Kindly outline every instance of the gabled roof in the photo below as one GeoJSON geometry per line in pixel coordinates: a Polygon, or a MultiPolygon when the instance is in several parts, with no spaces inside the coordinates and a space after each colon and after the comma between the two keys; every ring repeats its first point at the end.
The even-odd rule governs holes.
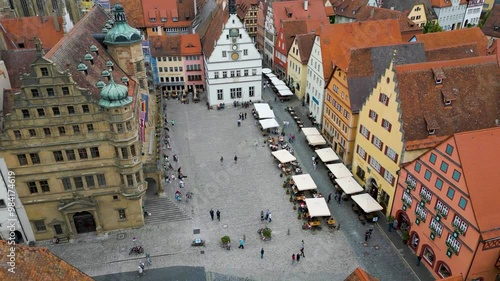
{"type": "Polygon", "coordinates": [[[177,26],[189,25],[190,24],[185,22],[194,19],[194,1],[181,1],[184,2],[189,2],[184,4],[181,10],[177,0],[164,0],[160,1],[152,0],[142,0],[144,22],[146,27],[153,27],[162,26],[166,27],[177,26]],[[173,18],[177,18],[177,21],[173,21],[173,18]],[[193,10],[190,13],[189,9],[193,10]]]}
{"type": "Polygon", "coordinates": [[[52,253],[47,248],[41,247],[30,247],[22,245],[16,245],[15,248],[16,252],[15,269],[15,275],[7,272],[8,267],[7,264],[10,260],[6,253],[9,253],[11,246],[6,243],[8,242],[0,239],[0,252],[5,253],[0,256],[0,262],[4,265],[0,275],[0,279],[5,280],[19,280],[42,281],[49,280],[58,281],[69,280],[90,281],[94,280],[92,278],[71,265],[52,253]]]}
{"type": "Polygon", "coordinates": [[[300,34],[295,37],[295,38],[299,52],[300,59],[302,64],[307,64],[314,44],[314,41],[316,34],[309,33],[307,34],[300,34]]]}
{"type": "Polygon", "coordinates": [[[400,24],[400,29],[403,34],[408,32],[417,34],[422,32],[422,28],[417,25],[407,17],[405,13],[399,11],[381,8],[378,8],[370,6],[361,6],[356,16],[356,20],[359,21],[377,20],[388,19],[397,19],[400,24]]]}
{"type": "Polygon", "coordinates": [[[494,128],[458,133],[454,135],[457,151],[463,171],[463,175],[468,188],[471,203],[479,229],[484,239],[500,237],[500,204],[498,204],[498,198],[500,198],[500,191],[495,184],[490,183],[500,182],[500,173],[497,172],[500,165],[500,150],[498,146],[500,138],[500,127],[494,128]],[[491,237],[494,231],[495,235],[491,237]]]}
{"type": "Polygon", "coordinates": [[[31,70],[31,65],[37,57],[36,49],[19,49],[13,50],[1,51],[1,58],[4,62],[7,70],[9,74],[9,78],[12,88],[21,88],[21,83],[20,76],[25,73],[29,73],[31,70]]]}
{"type": "Polygon", "coordinates": [[[398,97],[400,102],[401,120],[406,150],[420,149],[434,146],[439,142],[455,133],[480,129],[495,127],[495,121],[500,115],[500,69],[494,56],[487,56],[455,60],[395,66],[398,97]],[[452,93],[455,97],[451,106],[445,107],[443,93],[452,93]],[[443,77],[440,85],[436,85],[434,75],[439,75],[443,77]],[[435,129],[435,133],[429,136],[429,129],[435,129]]]}
{"type": "Polygon", "coordinates": [[[282,20],[284,34],[283,35],[285,42],[285,50],[288,52],[294,39],[296,35],[301,34],[313,33],[318,30],[321,25],[322,21],[318,20],[282,20]]]}
{"type": "Polygon", "coordinates": [[[360,8],[367,5],[368,4],[368,0],[332,0],[329,2],[331,2],[335,16],[341,16],[343,17],[355,19],[356,15],[360,8]]]}
{"type": "Polygon", "coordinates": [[[410,14],[409,13],[413,8],[416,4],[424,4],[427,20],[437,19],[437,16],[435,12],[432,7],[431,2],[430,0],[407,0],[403,1],[399,0],[385,0],[383,1],[382,2],[382,8],[391,9],[402,12],[406,14],[410,14]]]}
{"type": "Polygon", "coordinates": [[[241,21],[242,20],[246,17],[247,11],[252,7],[250,6],[255,6],[259,5],[259,0],[236,0],[237,10],[237,14],[241,21]]]}
{"type": "Polygon", "coordinates": [[[36,37],[40,39],[46,48],[51,48],[64,36],[63,23],[62,17],[57,17],[57,23],[52,16],[43,16],[41,17],[25,17],[4,19],[0,19],[1,29],[7,44],[7,49],[17,49],[19,44],[24,44],[24,48],[34,48],[35,46],[33,38],[36,37]]]}
{"type": "Polygon", "coordinates": [[[325,13],[324,5],[322,0],[308,0],[308,9],[304,11],[304,0],[297,1],[288,1],[272,2],[273,13],[274,21],[274,25],[277,30],[283,20],[319,20],[327,22],[328,20],[325,13]]]}
{"type": "Polygon", "coordinates": [[[481,56],[486,55],[488,43],[488,39],[483,33],[480,28],[475,27],[473,28],[467,28],[456,30],[449,31],[445,32],[429,33],[416,35],[416,42],[423,42],[425,47],[426,51],[431,51],[433,50],[461,46],[468,44],[477,44],[477,48],[481,56]]]}
{"type": "Polygon", "coordinates": [[[145,23],[143,11],[143,7],[142,0],[110,0],[110,2],[111,6],[112,6],[117,3],[118,3],[122,4],[127,14],[127,20],[130,25],[131,26],[137,28],[143,28],[145,27],[145,23]]]}
{"type": "Polygon", "coordinates": [[[493,37],[500,38],[500,4],[496,4],[491,10],[491,12],[489,16],[484,24],[482,28],[481,28],[485,35],[493,37]]]}
{"type": "Polygon", "coordinates": [[[326,25],[322,27],[319,33],[323,63],[324,78],[328,79],[331,75],[335,66],[339,67],[347,73],[351,58],[351,54],[350,50],[354,48],[362,48],[402,43],[401,35],[399,27],[399,21],[391,19],[387,20],[356,22],[342,24],[326,25]]]}
{"type": "Polygon", "coordinates": [[[201,44],[200,39],[198,34],[183,34],[181,35],[157,36],[149,36],[150,43],[151,49],[151,55],[154,57],[175,56],[201,55],[201,44]]]}
{"type": "MultiPolygon", "coordinates": [[[[49,52],[45,54],[45,57],[55,63],[59,71],[68,71],[72,73],[72,77],[79,87],[88,89],[89,93],[96,99],[100,99],[100,90],[95,86],[101,77],[101,72],[108,69],[105,62],[110,61],[114,63],[114,70],[111,72],[115,81],[121,81],[122,77],[127,76],[124,72],[107,52],[100,42],[93,37],[93,34],[99,34],[108,19],[110,19],[101,6],[95,5],[70,31],[66,36],[55,45],[49,52]],[[90,53],[94,58],[94,64],[86,63],[88,70],[88,75],[78,71],[77,68],[78,64],[83,61],[84,55],[88,52],[93,44],[99,48],[98,54],[90,53]]],[[[131,79],[129,79],[129,89],[135,89],[136,83],[131,79]]],[[[133,94],[132,90],[129,94],[133,94]]]]}
{"type": "Polygon", "coordinates": [[[378,281],[380,280],[372,276],[362,269],[358,267],[343,281],[378,281]]]}
{"type": "Polygon", "coordinates": [[[205,33],[199,33],[201,38],[202,46],[204,55],[207,60],[211,55],[215,47],[215,44],[222,34],[223,28],[229,18],[229,14],[226,7],[224,10],[225,4],[218,4],[216,10],[211,12],[212,17],[208,16],[206,21],[207,25],[200,30],[205,33]]]}

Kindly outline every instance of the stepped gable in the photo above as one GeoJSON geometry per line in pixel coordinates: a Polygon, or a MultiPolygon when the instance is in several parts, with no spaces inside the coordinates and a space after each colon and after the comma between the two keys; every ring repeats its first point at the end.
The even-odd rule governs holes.
{"type": "Polygon", "coordinates": [[[455,60],[402,65],[395,67],[398,96],[400,103],[401,120],[406,150],[411,150],[432,147],[441,141],[456,133],[494,127],[497,125],[495,121],[500,115],[500,69],[494,56],[486,56],[455,60]],[[445,107],[444,100],[451,100],[451,105],[445,107]],[[429,130],[434,130],[434,134],[429,134],[429,130]]]}
{"type": "Polygon", "coordinates": [[[122,5],[127,13],[127,20],[129,24],[133,27],[138,28],[146,28],[144,16],[142,0],[110,0],[111,7],[115,4],[122,4],[122,5]]]}
{"type": "Polygon", "coordinates": [[[68,70],[72,75],[72,77],[79,87],[87,89],[89,94],[96,100],[100,99],[100,91],[95,85],[100,79],[106,83],[108,79],[101,77],[101,72],[108,69],[105,62],[110,61],[114,63],[114,70],[111,72],[115,81],[121,83],[122,77],[127,76],[129,79],[128,87],[129,91],[129,95],[135,99],[137,88],[137,83],[129,77],[124,72],[107,52],[104,46],[91,35],[101,33],[101,30],[110,18],[98,4],[93,9],[82,18],[61,41],[60,41],[44,56],[53,62],[60,71],[64,71],[68,70]],[[88,76],[77,70],[77,65],[84,61],[88,68],[88,76]],[[89,62],[82,60],[87,51],[94,57],[92,66],[89,62]],[[99,48],[98,55],[89,50],[93,44],[99,48]]]}
{"type": "Polygon", "coordinates": [[[6,243],[8,242],[0,239],[0,251],[2,254],[0,257],[0,263],[2,263],[4,268],[0,273],[0,280],[21,280],[40,281],[53,280],[51,281],[64,280],[93,281],[92,278],[63,260],[44,247],[30,247],[22,245],[16,245],[15,248],[16,257],[15,264],[15,274],[9,273],[7,271],[8,267],[6,265],[10,258],[7,255],[10,251],[11,246],[6,243]]]}
{"type": "Polygon", "coordinates": [[[217,10],[214,12],[212,12],[212,18],[207,26],[206,30],[202,37],[200,33],[203,48],[203,52],[206,60],[208,60],[215,48],[216,43],[220,37],[223,31],[224,26],[227,22],[229,18],[229,14],[227,11],[227,7],[225,7],[225,3],[221,4],[218,4],[217,10]]]}

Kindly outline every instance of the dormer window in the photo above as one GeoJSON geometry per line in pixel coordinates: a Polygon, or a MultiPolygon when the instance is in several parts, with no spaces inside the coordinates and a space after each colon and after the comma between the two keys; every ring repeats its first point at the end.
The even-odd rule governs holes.
{"type": "Polygon", "coordinates": [[[432,129],[428,131],[429,136],[430,135],[434,135],[435,133],[435,129],[432,129]]]}
{"type": "Polygon", "coordinates": [[[150,18],[150,22],[154,22],[152,23],[156,22],[156,18],[150,18]]]}
{"type": "Polygon", "coordinates": [[[441,85],[443,81],[444,78],[446,78],[445,74],[442,68],[432,68],[432,71],[434,76],[435,84],[437,85],[441,85]]]}
{"type": "Polygon", "coordinates": [[[424,115],[424,119],[425,121],[427,126],[427,130],[429,135],[433,135],[435,134],[437,129],[439,129],[439,127],[437,121],[431,116],[426,115],[425,117],[424,115]]]}
{"type": "Polygon", "coordinates": [[[451,89],[442,89],[441,92],[442,97],[444,105],[447,106],[451,106],[453,101],[456,99],[458,90],[454,88],[455,89],[449,90],[451,89]]]}
{"type": "Polygon", "coordinates": [[[179,18],[178,20],[178,17],[173,17],[172,20],[174,22],[178,22],[179,18]]]}
{"type": "Polygon", "coordinates": [[[162,17],[161,20],[161,22],[167,22],[167,18],[166,17],[162,17]]]}
{"type": "Polygon", "coordinates": [[[494,31],[500,31],[500,26],[494,26],[494,31]]]}

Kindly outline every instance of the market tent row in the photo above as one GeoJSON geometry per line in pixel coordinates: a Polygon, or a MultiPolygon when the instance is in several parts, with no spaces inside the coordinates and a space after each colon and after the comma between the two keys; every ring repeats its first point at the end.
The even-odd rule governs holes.
{"type": "Polygon", "coordinates": [[[306,137],[312,135],[321,135],[319,131],[318,132],[317,128],[313,127],[305,127],[307,128],[302,128],[302,131],[306,137]]]}
{"type": "Polygon", "coordinates": [[[272,72],[272,70],[268,68],[263,68],[262,71],[263,74],[268,75],[266,74],[271,74],[272,72]]]}
{"type": "Polygon", "coordinates": [[[267,103],[255,103],[254,106],[257,113],[259,119],[275,118],[274,112],[273,111],[267,103]]]}
{"type": "Polygon", "coordinates": [[[272,152],[272,154],[279,162],[283,164],[286,163],[293,161],[297,160],[296,159],[290,152],[284,149],[280,150],[272,152]]]}
{"type": "Polygon", "coordinates": [[[308,140],[309,145],[314,146],[322,145],[326,144],[326,140],[320,135],[308,135],[310,136],[306,136],[307,142],[308,140]]]}
{"type": "Polygon", "coordinates": [[[320,217],[331,216],[331,214],[324,198],[306,198],[305,200],[308,210],[310,218],[311,217],[320,217]]]}
{"type": "Polygon", "coordinates": [[[294,175],[293,174],[292,179],[297,187],[298,191],[313,190],[317,188],[317,187],[312,178],[309,174],[303,174],[299,175],[294,175]]]}
{"type": "Polygon", "coordinates": [[[327,163],[329,162],[336,161],[340,160],[339,156],[334,152],[332,148],[325,148],[321,149],[315,150],[316,153],[323,163],[327,163]]]}
{"type": "Polygon", "coordinates": [[[275,77],[271,78],[270,77],[271,83],[275,86],[282,85],[286,85],[283,81],[275,77]]]}
{"type": "Polygon", "coordinates": [[[270,119],[263,119],[259,120],[259,122],[262,127],[262,129],[274,128],[279,127],[279,125],[277,121],[273,118],[268,118],[270,119]]]}
{"type": "Polygon", "coordinates": [[[261,110],[271,110],[271,109],[268,103],[254,103],[254,107],[257,112],[259,112],[261,110]]]}
{"type": "Polygon", "coordinates": [[[330,164],[326,165],[327,167],[337,179],[349,177],[352,177],[353,175],[345,165],[341,163],[338,163],[334,164],[330,164]]]}
{"type": "Polygon", "coordinates": [[[278,94],[281,96],[293,96],[293,93],[288,89],[284,90],[278,90],[278,94]]]}
{"type": "Polygon", "coordinates": [[[339,178],[335,179],[335,181],[346,194],[353,194],[358,193],[364,191],[363,187],[358,184],[354,179],[353,177],[342,177],[344,178],[339,178]]]}
{"type": "Polygon", "coordinates": [[[279,86],[275,86],[276,90],[280,91],[283,90],[291,90],[285,85],[277,85],[279,86]]]}
{"type": "Polygon", "coordinates": [[[372,197],[367,193],[356,195],[355,195],[351,197],[354,202],[366,213],[370,213],[383,210],[382,206],[372,197]]]}

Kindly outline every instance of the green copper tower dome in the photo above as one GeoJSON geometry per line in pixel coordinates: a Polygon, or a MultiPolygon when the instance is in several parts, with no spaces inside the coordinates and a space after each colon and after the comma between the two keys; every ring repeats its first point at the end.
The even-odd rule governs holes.
{"type": "Polygon", "coordinates": [[[120,4],[115,4],[113,7],[114,22],[114,26],[107,32],[105,36],[104,43],[111,45],[125,45],[134,43],[141,42],[142,39],[140,31],[136,29],[131,27],[127,22],[123,6],[120,4]]]}
{"type": "Polygon", "coordinates": [[[110,83],[103,87],[100,92],[101,99],[99,101],[99,105],[106,108],[114,108],[123,106],[128,105],[132,103],[132,97],[128,97],[128,88],[123,85],[115,83],[113,77],[111,76],[110,83]]]}

